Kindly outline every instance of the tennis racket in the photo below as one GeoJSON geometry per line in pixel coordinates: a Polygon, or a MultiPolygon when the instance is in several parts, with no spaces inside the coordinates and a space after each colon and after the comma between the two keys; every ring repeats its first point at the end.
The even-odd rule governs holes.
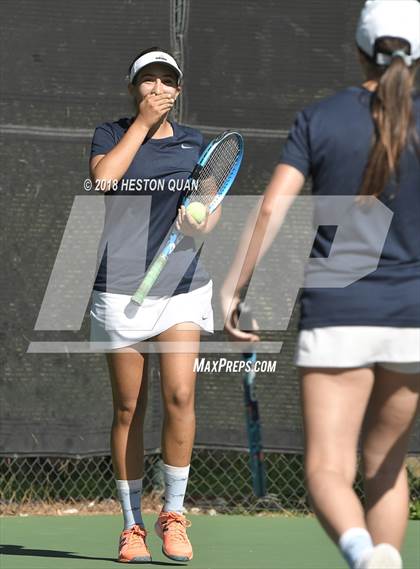
{"type": "MultiPolygon", "coordinates": [[[[199,202],[206,206],[209,214],[215,211],[232,185],[240,167],[243,155],[243,139],[239,133],[227,130],[211,141],[202,154],[190,177],[195,183],[191,183],[191,189],[184,197],[182,204],[186,207],[193,202],[199,202]]],[[[166,265],[170,255],[184,236],[180,231],[174,229],[171,233],[160,252],[149,267],[139,287],[130,300],[141,305],[166,265]]]]}
{"type": "MultiPolygon", "coordinates": [[[[266,482],[262,441],[261,424],[255,386],[256,374],[253,368],[258,355],[254,352],[243,353],[244,360],[252,366],[251,370],[246,372],[243,378],[244,397],[246,416],[246,424],[247,430],[251,471],[254,495],[260,498],[266,496],[266,482]]],[[[253,318],[250,308],[242,302],[238,305],[237,312],[238,320],[240,317],[241,330],[246,331],[253,331],[253,318]]]]}

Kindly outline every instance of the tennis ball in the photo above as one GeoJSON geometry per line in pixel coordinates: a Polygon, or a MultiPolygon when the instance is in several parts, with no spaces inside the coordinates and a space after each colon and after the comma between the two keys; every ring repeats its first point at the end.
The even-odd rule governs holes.
{"type": "Polygon", "coordinates": [[[205,205],[199,202],[191,202],[187,207],[187,211],[194,219],[197,223],[202,223],[204,220],[206,216],[206,209],[205,205]]]}

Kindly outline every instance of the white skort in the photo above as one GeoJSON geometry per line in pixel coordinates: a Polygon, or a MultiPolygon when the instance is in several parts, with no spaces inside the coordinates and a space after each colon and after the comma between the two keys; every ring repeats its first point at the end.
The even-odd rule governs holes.
{"type": "Polygon", "coordinates": [[[93,290],[90,318],[91,323],[90,336],[90,342],[107,343],[106,348],[111,349],[122,348],[156,336],[176,324],[187,322],[195,323],[208,333],[213,333],[213,312],[211,303],[212,295],[212,281],[195,290],[170,297],[147,297],[140,307],[131,301],[130,295],[112,293],[93,290]]]}
{"type": "Polygon", "coordinates": [[[345,368],[362,367],[370,367],[377,363],[387,369],[403,373],[420,373],[420,328],[404,328],[373,326],[335,326],[304,330],[299,333],[295,357],[295,365],[303,367],[345,368]]]}

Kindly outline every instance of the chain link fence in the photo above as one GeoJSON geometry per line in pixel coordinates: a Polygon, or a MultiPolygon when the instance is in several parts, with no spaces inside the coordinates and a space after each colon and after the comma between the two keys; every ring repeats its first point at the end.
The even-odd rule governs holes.
{"type": "MultiPolygon", "coordinates": [[[[253,496],[247,453],[243,451],[195,449],[193,456],[186,505],[187,510],[192,512],[205,511],[209,513],[247,513],[272,512],[302,515],[311,513],[304,482],[303,459],[302,454],[268,453],[265,458],[268,495],[260,500],[253,496]]],[[[97,512],[119,512],[119,506],[116,500],[115,483],[110,456],[96,456],[85,458],[39,457],[7,457],[2,459],[0,473],[0,485],[2,489],[0,514],[50,513],[52,505],[61,504],[61,509],[52,511],[56,513],[97,512]]],[[[144,493],[145,509],[159,510],[163,491],[163,480],[160,455],[156,453],[147,454],[145,464],[144,493]]],[[[420,457],[411,457],[407,463],[410,486],[411,507],[410,512],[412,518],[420,520],[420,457]]],[[[359,476],[356,482],[356,490],[363,496],[361,480],[359,476]]]]}

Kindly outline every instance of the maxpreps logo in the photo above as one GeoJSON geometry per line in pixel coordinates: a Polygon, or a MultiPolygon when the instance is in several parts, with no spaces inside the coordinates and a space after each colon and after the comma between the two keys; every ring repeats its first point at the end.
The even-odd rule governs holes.
{"type": "Polygon", "coordinates": [[[194,371],[200,373],[200,372],[209,373],[220,373],[224,372],[231,373],[248,373],[252,372],[275,373],[276,371],[277,361],[257,360],[255,362],[242,360],[231,361],[225,358],[221,358],[215,361],[212,361],[205,358],[196,358],[194,364],[194,371]]]}

